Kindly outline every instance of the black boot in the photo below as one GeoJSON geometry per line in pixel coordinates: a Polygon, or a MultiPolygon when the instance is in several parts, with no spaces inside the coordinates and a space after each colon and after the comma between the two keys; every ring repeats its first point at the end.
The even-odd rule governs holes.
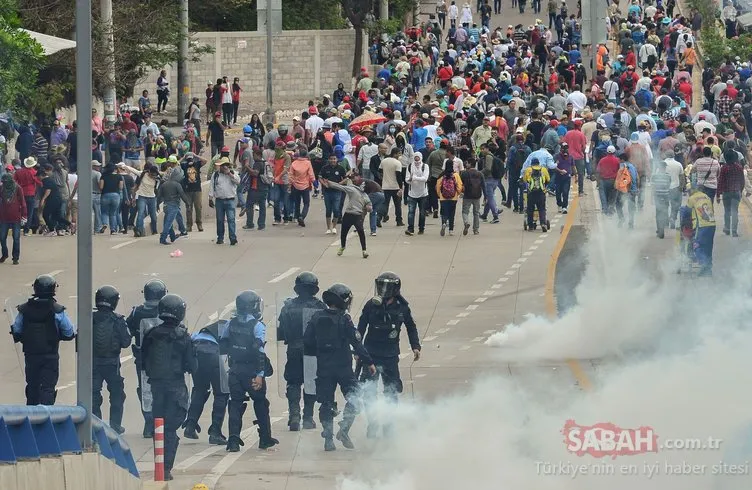
{"type": "Polygon", "coordinates": [[[315,422],[312,417],[304,417],[303,420],[303,424],[302,426],[304,430],[308,430],[315,429],[317,426],[315,422]]]}
{"type": "Polygon", "coordinates": [[[321,434],[324,439],[325,439],[324,446],[325,451],[333,451],[337,449],[333,441],[333,420],[321,420],[323,430],[321,434]]]}
{"type": "Polygon", "coordinates": [[[142,431],[143,438],[149,439],[153,438],[154,432],[153,421],[149,421],[147,420],[144,424],[143,433],[142,431]]]}
{"type": "Polygon", "coordinates": [[[337,440],[339,440],[345,448],[350,449],[354,449],[355,447],[352,441],[349,436],[349,431],[353,421],[344,420],[338,424],[340,428],[336,436],[337,440]]]}
{"type": "Polygon", "coordinates": [[[293,418],[292,415],[288,421],[288,426],[290,431],[299,431],[300,429],[300,418],[293,418]]]}
{"type": "Polygon", "coordinates": [[[239,452],[240,446],[244,446],[244,442],[239,436],[235,435],[231,435],[228,440],[226,450],[230,452],[239,452]]]}
{"type": "Polygon", "coordinates": [[[195,440],[199,439],[198,433],[202,432],[201,431],[201,427],[196,423],[191,421],[185,423],[184,437],[195,440]]]}
{"type": "Polygon", "coordinates": [[[270,427],[265,427],[263,431],[260,427],[258,430],[259,436],[259,442],[258,446],[260,450],[266,450],[280,443],[279,441],[271,436],[271,432],[270,427]]]}
{"type": "Polygon", "coordinates": [[[218,428],[214,426],[210,426],[208,431],[209,439],[209,445],[226,445],[228,441],[226,437],[221,433],[221,426],[218,428]]]}

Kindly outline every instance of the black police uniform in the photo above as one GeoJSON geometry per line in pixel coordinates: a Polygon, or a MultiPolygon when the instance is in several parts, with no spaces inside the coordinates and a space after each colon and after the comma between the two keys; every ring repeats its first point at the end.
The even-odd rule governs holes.
{"type": "Polygon", "coordinates": [[[247,407],[246,394],[252,400],[256,418],[254,422],[258,427],[260,449],[271,447],[279,442],[271,436],[271,424],[269,412],[269,402],[266,396],[267,386],[264,378],[261,388],[255,391],[252,387],[252,380],[262,372],[262,378],[269,376],[271,367],[263,351],[264,341],[255,335],[256,324],[261,323],[250,314],[243,314],[244,317],[234,316],[220,336],[220,351],[229,356],[229,379],[230,399],[228,407],[228,427],[229,431],[228,450],[237,451],[239,445],[244,445],[240,435],[243,415],[247,407]]]}
{"type": "MultiPolygon", "coordinates": [[[[142,351],[141,346],[141,325],[143,320],[158,319],[158,301],[150,300],[133,308],[126,321],[128,329],[134,340],[132,347],[138,382],[137,393],[140,402],[142,402],[142,373],[144,368],[142,351]]],[[[142,407],[142,412],[144,419],[144,427],[143,436],[149,438],[153,436],[153,417],[151,412],[145,412],[142,407]]]]}
{"type": "Polygon", "coordinates": [[[223,391],[220,369],[222,364],[220,360],[219,333],[219,322],[215,322],[201,329],[198,333],[193,336],[193,343],[197,358],[197,369],[193,374],[193,387],[191,393],[191,399],[185,426],[185,437],[195,439],[199,437],[195,433],[201,431],[198,422],[201,416],[204,406],[208,400],[211,388],[214,397],[211,417],[212,423],[208,430],[209,439],[210,443],[223,445],[228,442],[221,433],[227,407],[229,395],[223,391]]]}
{"type": "MultiPolygon", "coordinates": [[[[287,384],[286,395],[288,401],[289,413],[288,425],[292,430],[296,430],[300,422],[301,414],[300,408],[301,390],[304,380],[304,358],[303,337],[309,321],[316,312],[326,310],[326,305],[313,295],[301,294],[297,297],[286,301],[280,312],[278,323],[277,340],[282,341],[287,345],[287,359],[284,371],[284,378],[287,384]]],[[[316,396],[303,393],[304,405],[303,412],[304,428],[310,427],[315,429],[315,424],[311,427],[313,413],[316,396]]]]}
{"type": "Polygon", "coordinates": [[[75,333],[67,335],[59,328],[55,315],[64,315],[65,307],[57,303],[51,294],[49,297],[32,297],[25,303],[17,307],[18,313],[22,315],[20,331],[13,332],[14,342],[22,342],[25,359],[26,390],[27,405],[54,405],[57,393],[55,388],[59,378],[59,342],[73,340],[75,333]]]}
{"type": "MultiPolygon", "coordinates": [[[[397,395],[403,391],[403,384],[399,373],[400,333],[403,324],[406,328],[412,351],[421,349],[419,335],[407,301],[400,294],[384,301],[380,306],[373,301],[368,301],[365,305],[360,316],[357,329],[364,338],[364,346],[371,355],[377,368],[377,373],[374,377],[364,371],[361,377],[361,381],[374,381],[365,385],[366,397],[371,396],[375,399],[377,382],[380,374],[383,383],[385,396],[396,403],[397,395]]],[[[369,419],[369,434],[373,435],[374,427],[369,419]]]]}
{"type": "Polygon", "coordinates": [[[193,344],[185,326],[181,323],[185,312],[185,305],[182,306],[182,313],[172,318],[165,316],[163,305],[171,306],[169,302],[179,298],[174,295],[166,295],[160,302],[160,318],[164,321],[146,333],[141,346],[143,363],[148,377],[153,400],[152,413],[154,418],[162,418],[164,422],[164,457],[165,479],[171,479],[170,473],[173,467],[179,443],[177,431],[185,421],[189,397],[183,373],[194,373],[197,367],[193,344]]]}
{"type": "Polygon", "coordinates": [[[361,362],[365,365],[372,365],[371,358],[361,342],[361,336],[355,328],[351,318],[345,310],[329,308],[313,315],[304,335],[304,350],[306,355],[315,355],[317,359],[317,376],[316,381],[317,401],[322,404],[319,409],[319,418],[323,428],[322,437],[330,443],[333,436],[333,419],[337,411],[335,400],[335,391],[338,384],[346,400],[346,404],[339,430],[347,437],[347,433],[352,425],[359,410],[359,404],[357,398],[357,381],[352,366],[352,347],[361,362]]]}
{"type": "Polygon", "coordinates": [[[103,399],[101,392],[103,386],[103,382],[107,382],[107,387],[110,394],[110,426],[120,433],[124,431],[121,426],[123,414],[123,407],[126,396],[124,390],[123,378],[120,373],[120,350],[131,345],[130,335],[124,317],[116,313],[106,306],[100,306],[93,312],[93,355],[92,392],[92,413],[101,419],[101,406],[103,399]]]}

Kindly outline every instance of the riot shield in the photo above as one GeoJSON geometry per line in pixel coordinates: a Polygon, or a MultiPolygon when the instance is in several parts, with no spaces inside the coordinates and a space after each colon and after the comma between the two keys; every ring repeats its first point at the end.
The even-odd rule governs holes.
{"type": "MultiPolygon", "coordinates": [[[[14,323],[18,313],[17,306],[26,302],[27,298],[20,295],[15,295],[6,299],[4,305],[4,310],[8,323],[8,333],[12,332],[12,326],[14,323]]],[[[15,352],[20,371],[25,377],[25,365],[22,361],[22,352],[23,346],[19,343],[17,344],[13,343],[13,348],[15,352]]],[[[11,342],[14,342],[12,338],[11,336],[11,342]]]]}
{"type": "MultiPolygon", "coordinates": [[[[151,412],[152,408],[153,398],[148,376],[147,377],[145,366],[145,358],[142,362],[141,382],[142,408],[143,412],[151,412]]],[[[139,345],[143,346],[143,341],[147,332],[163,322],[158,318],[146,318],[141,320],[140,327],[140,341],[139,345]]]]}
{"type": "MultiPolygon", "coordinates": [[[[289,321],[290,325],[280,323],[280,319],[286,304],[294,298],[284,297],[281,301],[277,300],[277,319],[276,332],[277,336],[276,349],[277,353],[276,368],[279,375],[278,393],[281,398],[286,398],[287,382],[284,376],[286,366],[291,346],[285,341],[290,339],[290,335],[285,333],[285,329],[302,329],[301,333],[304,334],[312,317],[318,310],[314,308],[302,308],[294,313],[285,311],[285,323],[289,321]]],[[[298,368],[302,373],[304,394],[316,395],[315,382],[317,365],[315,356],[303,356],[302,336],[295,344],[292,351],[297,358],[291,362],[300,362],[298,368]]]]}
{"type": "MultiPolygon", "coordinates": [[[[220,386],[221,392],[227,394],[230,392],[229,387],[229,356],[226,354],[222,354],[220,349],[219,362],[220,386]]],[[[215,323],[218,323],[218,340],[226,335],[226,330],[229,325],[229,321],[224,319],[220,319],[215,323]]]]}
{"type": "MultiPolygon", "coordinates": [[[[292,297],[275,293],[274,320],[274,329],[269,331],[267,335],[268,340],[274,339],[275,347],[275,353],[276,357],[274,366],[277,374],[277,390],[279,398],[286,398],[286,382],[284,378],[285,367],[287,363],[287,346],[284,339],[284,333],[281,329],[281,315],[285,306],[292,298],[292,297]]],[[[268,341],[266,345],[270,345],[268,341]]]]}

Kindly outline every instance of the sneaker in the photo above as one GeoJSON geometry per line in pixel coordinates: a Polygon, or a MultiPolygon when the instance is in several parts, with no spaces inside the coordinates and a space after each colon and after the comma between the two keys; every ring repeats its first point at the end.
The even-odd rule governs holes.
{"type": "Polygon", "coordinates": [[[424,229],[423,231],[422,229],[418,231],[418,235],[423,235],[424,233],[424,229]]]}
{"type": "Polygon", "coordinates": [[[337,235],[337,229],[335,228],[332,229],[332,234],[337,235]]]}
{"type": "Polygon", "coordinates": [[[201,225],[200,224],[197,228],[198,232],[203,232],[203,229],[201,225]]]}
{"type": "Polygon", "coordinates": [[[562,208],[562,214],[568,214],[568,210],[565,206],[565,208],[562,208]]]}
{"type": "MultiPolygon", "coordinates": [[[[19,265],[19,260],[17,259],[13,259],[12,262],[13,265],[19,265]]],[[[738,236],[737,234],[736,236],[738,236]]]]}
{"type": "Polygon", "coordinates": [[[442,223],[440,231],[440,236],[445,236],[446,229],[446,225],[442,223]]]}
{"type": "Polygon", "coordinates": [[[182,232],[181,232],[179,236],[184,237],[188,236],[188,232],[186,231],[182,232]]]}
{"type": "Polygon", "coordinates": [[[434,220],[435,219],[439,217],[439,215],[438,211],[434,211],[433,216],[434,220]]]}
{"type": "Polygon", "coordinates": [[[338,256],[342,256],[345,250],[345,248],[344,247],[340,247],[338,250],[337,254],[338,256]]]}
{"type": "Polygon", "coordinates": [[[237,239],[231,239],[230,241],[230,245],[232,246],[237,245],[238,242],[237,239]]]}
{"type": "Polygon", "coordinates": [[[272,224],[273,226],[277,226],[282,224],[282,221],[280,221],[274,220],[272,224]]]}
{"type": "Polygon", "coordinates": [[[251,230],[255,228],[253,225],[245,225],[241,227],[243,228],[241,229],[250,230],[251,230]]]}
{"type": "MultiPolygon", "coordinates": [[[[734,231],[731,236],[734,237],[738,238],[739,236],[738,232],[734,231]]],[[[15,264],[18,261],[14,261],[15,264]]]]}
{"type": "Polygon", "coordinates": [[[558,207],[558,213],[562,213],[562,209],[563,209],[562,207],[558,207]]]}
{"type": "Polygon", "coordinates": [[[481,218],[480,216],[481,221],[486,222],[488,221],[488,218],[486,217],[481,216],[481,218]]]}
{"type": "Polygon", "coordinates": [[[453,230],[449,230],[448,235],[450,236],[454,236],[453,230]]]}
{"type": "Polygon", "coordinates": [[[333,233],[331,229],[327,229],[325,234],[330,235],[333,233]]]}
{"type": "Polygon", "coordinates": [[[405,235],[409,236],[413,236],[414,235],[413,231],[412,231],[408,229],[409,230],[405,230],[405,235]]]}
{"type": "Polygon", "coordinates": [[[254,211],[259,211],[260,209],[260,208],[258,204],[254,204],[253,209],[254,207],[254,211]]]}
{"type": "Polygon", "coordinates": [[[305,219],[299,218],[297,221],[299,227],[304,227],[306,226],[304,220],[305,219]]]}
{"type": "Polygon", "coordinates": [[[377,236],[377,232],[374,231],[370,233],[370,236],[377,236]]]}
{"type": "Polygon", "coordinates": [[[474,235],[478,235],[479,233],[479,231],[478,230],[474,230],[473,233],[474,235]]]}
{"type": "Polygon", "coordinates": [[[729,234],[730,236],[730,231],[728,229],[724,229],[723,232],[724,234],[728,236],[729,234]]]}
{"type": "Polygon", "coordinates": [[[220,245],[224,244],[224,241],[222,240],[217,239],[215,243],[218,245],[220,245]]]}
{"type": "Polygon", "coordinates": [[[0,257],[0,263],[4,263],[8,258],[8,256],[4,256],[0,257]]]}
{"type": "Polygon", "coordinates": [[[47,237],[54,237],[59,235],[57,233],[53,231],[48,231],[50,232],[47,232],[42,236],[47,237]]]}
{"type": "Polygon", "coordinates": [[[239,213],[239,217],[241,217],[245,215],[246,213],[246,208],[244,207],[242,207],[239,213]]]}
{"type": "Polygon", "coordinates": [[[498,217],[494,218],[491,222],[492,224],[496,224],[500,222],[499,218],[498,217]]]}
{"type": "Polygon", "coordinates": [[[369,256],[368,252],[364,250],[362,252],[362,257],[365,259],[367,259],[369,256]]]}
{"type": "MultiPolygon", "coordinates": [[[[464,225],[463,232],[463,236],[465,236],[468,234],[470,226],[471,225],[467,223],[465,224],[464,225]]],[[[451,236],[451,231],[450,234],[451,236]]]]}
{"type": "Polygon", "coordinates": [[[382,222],[385,223],[389,221],[389,217],[390,216],[386,215],[382,217],[382,222]]]}
{"type": "Polygon", "coordinates": [[[396,224],[397,227],[400,227],[405,226],[404,222],[402,221],[397,221],[396,224]]]}

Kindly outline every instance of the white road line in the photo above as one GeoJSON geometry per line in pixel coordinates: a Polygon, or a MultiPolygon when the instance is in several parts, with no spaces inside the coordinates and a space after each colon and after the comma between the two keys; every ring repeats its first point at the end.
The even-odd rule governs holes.
{"type": "Polygon", "coordinates": [[[509,280],[509,277],[503,277],[499,278],[497,282],[505,282],[509,280]]]}
{"type": "Polygon", "coordinates": [[[536,245],[531,245],[529,248],[529,250],[534,251],[532,250],[537,250],[539,247],[536,245]]]}
{"type": "Polygon", "coordinates": [[[120,360],[121,363],[124,363],[132,359],[133,357],[133,355],[128,355],[121,357],[120,360]]]}
{"type": "Polygon", "coordinates": [[[514,264],[513,263],[511,267],[514,269],[517,269],[521,267],[521,264],[517,263],[514,264]]]}
{"type": "Polygon", "coordinates": [[[452,319],[454,320],[449,320],[447,323],[447,325],[456,325],[461,321],[457,319],[452,319]]]}
{"type": "Polygon", "coordinates": [[[469,316],[469,312],[461,312],[456,315],[456,316],[460,318],[463,318],[469,316]]]}
{"type": "MultiPolygon", "coordinates": [[[[67,389],[76,386],[76,381],[73,381],[69,383],[64,385],[58,386],[57,389],[59,391],[67,389]]],[[[127,355],[120,358],[120,360],[121,364],[126,362],[132,359],[134,355],[127,355]]]]}
{"type": "MultiPolygon", "coordinates": [[[[253,428],[247,430],[251,431],[250,437],[248,437],[244,440],[245,444],[239,452],[229,454],[223,457],[211,470],[206,476],[203,481],[209,488],[215,488],[217,483],[226,471],[231,468],[240,457],[253,446],[258,439],[258,436],[253,437],[253,432],[257,432],[254,428],[253,428]]],[[[270,419],[272,424],[283,419],[280,417],[274,417],[270,419]]],[[[223,446],[216,446],[217,451],[221,450],[223,446]]]]}
{"type": "Polygon", "coordinates": [[[478,305],[469,305],[465,308],[468,310],[474,310],[478,308],[478,305]]]}
{"type": "Polygon", "coordinates": [[[111,247],[111,249],[116,250],[122,248],[138,241],[137,239],[133,239],[131,240],[130,240],[123,242],[111,247]]]}
{"type": "Polygon", "coordinates": [[[461,351],[465,351],[470,349],[472,347],[468,345],[462,345],[464,346],[460,346],[459,349],[461,351]]]}
{"type": "Polygon", "coordinates": [[[512,270],[510,270],[506,272],[505,275],[510,276],[514,275],[516,271],[512,270]]]}
{"type": "Polygon", "coordinates": [[[487,330],[482,333],[489,335],[498,332],[495,330],[487,330]]]}
{"type": "Polygon", "coordinates": [[[410,353],[402,353],[404,354],[400,354],[399,357],[400,359],[404,359],[411,355],[410,353]]]}
{"type": "Polygon", "coordinates": [[[438,364],[431,364],[433,365],[429,365],[428,368],[438,368],[442,367],[438,364]]]}
{"type": "Polygon", "coordinates": [[[543,239],[536,239],[534,243],[539,245],[543,243],[543,239]]]}
{"type": "Polygon", "coordinates": [[[472,339],[472,342],[481,342],[483,339],[484,341],[484,337],[476,337],[472,339]]]}
{"type": "Polygon", "coordinates": [[[517,259],[517,262],[523,263],[528,259],[525,257],[521,257],[517,259]]]}
{"type": "Polygon", "coordinates": [[[208,316],[208,319],[210,323],[215,321],[218,317],[218,313],[216,311],[214,312],[208,316]]]}
{"type": "Polygon", "coordinates": [[[437,337],[435,336],[428,336],[423,339],[424,342],[430,342],[434,341],[437,337]]]}
{"type": "Polygon", "coordinates": [[[484,290],[483,296],[492,296],[495,292],[491,290],[486,290],[485,292],[484,290]]]}
{"type": "MultiPolygon", "coordinates": [[[[63,270],[55,270],[46,274],[47,275],[54,277],[59,274],[65,271],[63,270]]],[[[33,281],[32,283],[25,284],[26,287],[29,287],[33,285],[33,281]]]]}
{"type": "Polygon", "coordinates": [[[532,251],[527,251],[523,253],[523,256],[528,256],[528,257],[532,255],[533,255],[534,252],[532,251]]]}
{"type": "Polygon", "coordinates": [[[452,329],[449,328],[441,328],[443,329],[439,329],[434,333],[438,334],[442,334],[446,333],[452,329]]]}
{"type": "Polygon", "coordinates": [[[475,303],[481,303],[485,302],[488,298],[486,297],[480,297],[475,299],[475,303]]]}
{"type": "Polygon", "coordinates": [[[499,289],[503,286],[500,284],[495,284],[490,287],[493,289],[499,289]]]}
{"type": "Polygon", "coordinates": [[[224,316],[235,308],[235,301],[228,303],[223,309],[219,316],[221,318],[225,317],[224,316]]]}
{"type": "Polygon", "coordinates": [[[417,374],[412,377],[416,378],[422,378],[426,376],[426,374],[417,374]]]}
{"type": "Polygon", "coordinates": [[[292,275],[301,269],[298,267],[291,267],[286,271],[280,274],[274,278],[268,281],[268,283],[275,283],[279,282],[292,275]]]}

